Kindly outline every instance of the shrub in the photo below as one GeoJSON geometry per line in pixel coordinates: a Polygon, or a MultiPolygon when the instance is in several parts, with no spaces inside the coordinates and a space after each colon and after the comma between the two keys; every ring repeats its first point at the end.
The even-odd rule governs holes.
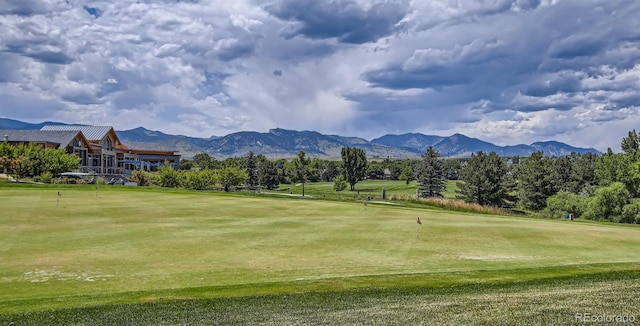
{"type": "Polygon", "coordinates": [[[456,211],[471,212],[487,214],[502,215],[514,215],[513,213],[505,209],[489,206],[485,206],[475,203],[471,203],[461,200],[449,199],[438,197],[426,197],[428,198],[421,197],[417,200],[415,199],[415,195],[390,195],[389,200],[398,200],[411,201],[420,203],[424,203],[430,206],[456,211]]]}
{"type": "Polygon", "coordinates": [[[50,172],[43,172],[39,177],[40,182],[47,183],[51,183],[53,178],[53,174],[50,172]]]}
{"type": "Polygon", "coordinates": [[[214,171],[210,170],[200,170],[198,171],[187,171],[183,172],[185,176],[185,180],[184,184],[187,189],[203,190],[210,189],[214,187],[216,182],[216,175],[214,171]]]}
{"type": "Polygon", "coordinates": [[[622,214],[620,222],[623,223],[635,223],[640,224],[640,199],[636,199],[623,207],[622,214]]]}
{"type": "Polygon", "coordinates": [[[624,184],[616,182],[609,186],[596,189],[596,195],[590,200],[587,211],[585,212],[584,217],[588,219],[595,220],[605,219],[610,220],[616,220],[622,214],[623,208],[627,203],[629,193],[624,184]]]}
{"type": "Polygon", "coordinates": [[[553,217],[560,218],[569,213],[573,213],[575,217],[581,217],[588,208],[589,200],[587,197],[569,192],[565,191],[561,191],[555,195],[547,198],[545,212],[553,217]]]}
{"type": "Polygon", "coordinates": [[[144,171],[139,170],[135,170],[137,171],[134,171],[129,179],[133,182],[137,183],[138,186],[147,186],[151,185],[152,177],[153,176],[149,173],[144,171]]]}
{"type": "Polygon", "coordinates": [[[162,187],[175,188],[180,187],[183,183],[183,174],[179,171],[175,170],[174,168],[170,166],[168,162],[165,161],[165,165],[158,167],[158,175],[157,184],[162,187]]]}

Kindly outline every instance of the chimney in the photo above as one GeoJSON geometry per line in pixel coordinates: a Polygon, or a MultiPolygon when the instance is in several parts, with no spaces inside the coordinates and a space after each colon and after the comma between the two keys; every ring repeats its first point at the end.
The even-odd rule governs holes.
{"type": "Polygon", "coordinates": [[[9,136],[8,135],[4,135],[4,141],[8,142],[8,138],[9,136]]]}

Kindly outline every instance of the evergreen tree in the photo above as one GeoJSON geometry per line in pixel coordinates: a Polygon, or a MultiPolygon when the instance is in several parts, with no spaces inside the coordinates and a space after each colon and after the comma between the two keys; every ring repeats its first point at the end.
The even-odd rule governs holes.
{"type": "Polygon", "coordinates": [[[262,155],[258,155],[257,173],[258,175],[258,184],[268,189],[272,190],[277,188],[279,184],[279,179],[278,170],[275,162],[269,160],[262,155]]]}
{"type": "Polygon", "coordinates": [[[544,157],[542,152],[539,151],[534,153],[519,166],[518,171],[518,194],[520,202],[523,206],[529,209],[538,210],[545,208],[547,198],[556,194],[558,190],[557,174],[554,169],[554,161],[549,157],[544,157]]]}
{"type": "Polygon", "coordinates": [[[509,193],[510,188],[508,180],[506,164],[494,151],[487,155],[481,151],[476,154],[472,154],[470,159],[466,163],[461,166],[460,175],[462,182],[458,182],[458,197],[468,202],[476,203],[484,206],[486,205],[499,207],[504,205],[505,201],[510,198],[509,193]]]}
{"type": "Polygon", "coordinates": [[[439,158],[439,153],[430,145],[424,155],[422,155],[422,159],[418,173],[418,177],[417,178],[419,186],[418,192],[421,197],[442,197],[442,193],[446,190],[446,182],[445,165],[439,158]]]}
{"type": "Polygon", "coordinates": [[[621,147],[624,152],[631,160],[633,162],[640,160],[640,134],[637,133],[635,129],[633,131],[629,131],[627,137],[624,137],[621,143],[621,147]]]}
{"type": "Polygon", "coordinates": [[[258,172],[256,158],[253,153],[254,152],[250,151],[246,159],[245,166],[245,171],[248,177],[247,178],[246,185],[249,187],[253,187],[257,186],[259,182],[258,179],[258,172]]]}
{"type": "Polygon", "coordinates": [[[364,179],[366,175],[367,168],[367,164],[366,153],[362,149],[358,148],[343,147],[341,151],[341,155],[343,164],[344,174],[346,180],[350,186],[350,190],[353,191],[356,183],[364,179]]]}

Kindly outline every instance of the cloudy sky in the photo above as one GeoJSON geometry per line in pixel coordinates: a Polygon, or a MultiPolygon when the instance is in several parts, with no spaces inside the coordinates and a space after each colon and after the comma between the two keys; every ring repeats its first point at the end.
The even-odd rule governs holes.
{"type": "Polygon", "coordinates": [[[168,133],[206,137],[244,130],[263,131],[276,127],[373,138],[389,133],[418,132],[445,136],[458,132],[502,145],[557,139],[576,146],[619,149],[619,143],[629,130],[640,127],[640,0],[233,0],[123,0],[119,1],[59,0],[0,0],[0,116],[29,122],[56,121],[114,126],[118,131],[139,126],[168,133]]]}

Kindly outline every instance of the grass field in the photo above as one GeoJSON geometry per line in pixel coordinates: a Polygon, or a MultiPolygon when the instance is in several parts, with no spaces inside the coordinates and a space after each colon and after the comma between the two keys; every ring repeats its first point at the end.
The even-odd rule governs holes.
{"type": "MultiPolygon", "coordinates": [[[[338,193],[333,190],[334,182],[317,182],[305,184],[305,195],[309,195],[315,198],[322,198],[335,199],[339,198],[350,199],[364,199],[368,196],[373,200],[380,200],[382,195],[383,188],[387,196],[394,195],[415,195],[418,186],[416,181],[412,181],[407,185],[404,181],[390,180],[365,180],[360,182],[356,183],[354,191],[350,191],[348,184],[346,190],[338,193]]],[[[302,194],[302,184],[282,184],[279,188],[281,193],[285,193],[300,195],[302,194]]],[[[443,194],[444,198],[456,198],[455,190],[457,181],[448,180],[446,190],[443,194]]]]}
{"type": "Polygon", "coordinates": [[[157,189],[83,186],[37,186],[0,183],[0,324],[235,324],[351,324],[364,322],[422,324],[462,324],[474,321],[485,324],[570,323],[575,313],[633,314],[640,321],[640,228],[631,226],[456,213],[439,210],[347,201],[311,200],[281,196],[234,194],[157,189]],[[419,228],[415,221],[419,216],[424,224],[419,228]]]}

